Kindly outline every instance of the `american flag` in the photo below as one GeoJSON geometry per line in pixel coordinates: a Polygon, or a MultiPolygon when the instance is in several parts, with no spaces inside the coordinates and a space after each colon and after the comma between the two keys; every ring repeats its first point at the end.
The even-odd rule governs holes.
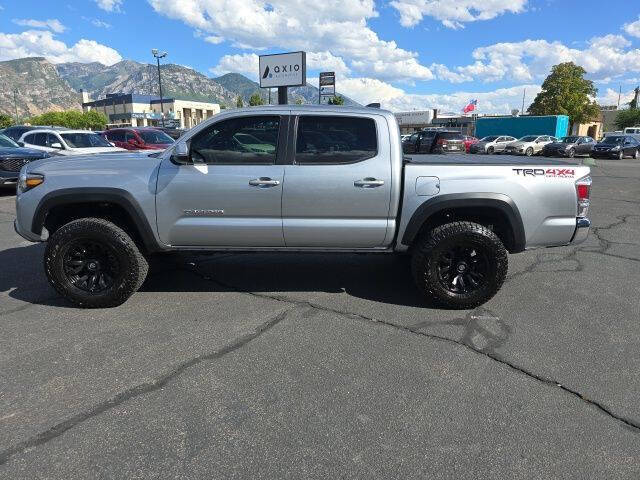
{"type": "Polygon", "coordinates": [[[476,99],[471,99],[468,104],[464,107],[463,111],[464,113],[468,113],[475,110],[477,105],[478,100],[476,99]]]}

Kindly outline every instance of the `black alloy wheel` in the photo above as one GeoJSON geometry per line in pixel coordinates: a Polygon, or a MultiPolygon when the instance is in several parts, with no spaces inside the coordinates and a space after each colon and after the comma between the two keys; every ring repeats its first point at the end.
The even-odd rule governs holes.
{"type": "Polygon", "coordinates": [[[487,249],[480,245],[474,244],[471,241],[459,244],[453,245],[449,248],[441,252],[437,261],[438,278],[443,288],[454,294],[467,294],[472,293],[482,288],[486,285],[489,271],[489,253],[487,249]]]}
{"type": "Polygon", "coordinates": [[[573,158],[575,155],[575,150],[572,148],[570,148],[567,153],[567,155],[569,158],[573,158]]]}
{"type": "Polygon", "coordinates": [[[484,303],[495,295],[505,280],[508,269],[507,251],[501,241],[495,233],[483,225],[465,221],[458,221],[439,226],[420,237],[412,247],[412,273],[418,289],[433,305],[456,309],[474,308],[484,303]]]}
{"type": "Polygon", "coordinates": [[[87,239],[73,241],[67,248],[63,260],[63,269],[68,281],[77,288],[86,292],[95,293],[105,291],[112,287],[120,273],[120,266],[115,251],[103,242],[87,239]]]}

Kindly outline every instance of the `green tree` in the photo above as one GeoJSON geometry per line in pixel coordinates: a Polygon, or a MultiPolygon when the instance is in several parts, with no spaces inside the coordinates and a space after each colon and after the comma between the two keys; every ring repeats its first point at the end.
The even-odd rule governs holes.
{"type": "Polygon", "coordinates": [[[103,129],[107,122],[107,118],[103,113],[93,110],[86,112],[81,112],[74,109],[69,111],[55,111],[47,112],[29,119],[30,125],[48,125],[61,126],[76,129],[103,129]]]}
{"type": "Polygon", "coordinates": [[[14,123],[12,118],[8,115],[4,114],[0,114],[0,128],[5,128],[13,124],[14,123]]]}
{"type": "Polygon", "coordinates": [[[328,102],[329,105],[344,105],[344,99],[342,96],[338,95],[336,95],[329,99],[328,102]]]}
{"type": "Polygon", "coordinates": [[[257,93],[252,94],[249,100],[249,105],[251,106],[255,106],[264,105],[264,100],[259,93],[255,92],[257,93]]]}
{"type": "Polygon", "coordinates": [[[599,115],[599,107],[591,98],[596,96],[597,90],[594,86],[593,82],[584,78],[586,70],[570,61],[553,66],[551,73],[542,84],[542,90],[536,97],[528,109],[529,113],[533,115],[568,115],[571,125],[591,121],[599,115]]]}
{"type": "Polygon", "coordinates": [[[296,98],[295,103],[297,105],[302,105],[303,103],[303,99],[301,97],[297,97],[299,98],[296,98]]]}
{"type": "Polygon", "coordinates": [[[241,96],[238,96],[236,102],[236,107],[238,108],[242,108],[244,105],[243,100],[241,96]]]}
{"type": "Polygon", "coordinates": [[[96,110],[92,110],[83,113],[85,127],[94,130],[100,130],[104,129],[106,125],[108,120],[105,114],[96,110]]]}
{"type": "Polygon", "coordinates": [[[615,122],[617,127],[621,130],[627,127],[631,127],[633,126],[640,125],[640,109],[629,109],[627,110],[620,110],[617,115],[615,122]]]}

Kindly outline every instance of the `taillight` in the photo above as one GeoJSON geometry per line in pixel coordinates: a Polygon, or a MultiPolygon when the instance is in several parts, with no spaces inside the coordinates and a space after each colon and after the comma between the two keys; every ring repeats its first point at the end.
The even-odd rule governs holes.
{"type": "Polygon", "coordinates": [[[437,144],[440,145],[445,145],[447,144],[447,140],[443,138],[441,138],[437,140],[437,144]]]}
{"type": "Polygon", "coordinates": [[[587,215],[590,204],[590,190],[592,182],[592,178],[588,175],[577,180],[575,184],[576,185],[577,201],[577,217],[586,217],[587,215]]]}

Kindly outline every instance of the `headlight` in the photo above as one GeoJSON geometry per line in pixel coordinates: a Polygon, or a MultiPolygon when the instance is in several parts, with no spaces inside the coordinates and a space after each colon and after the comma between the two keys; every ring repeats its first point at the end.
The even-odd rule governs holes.
{"type": "Polygon", "coordinates": [[[38,174],[34,174],[23,172],[19,176],[17,189],[20,194],[35,187],[43,183],[44,181],[44,176],[38,174]]]}

